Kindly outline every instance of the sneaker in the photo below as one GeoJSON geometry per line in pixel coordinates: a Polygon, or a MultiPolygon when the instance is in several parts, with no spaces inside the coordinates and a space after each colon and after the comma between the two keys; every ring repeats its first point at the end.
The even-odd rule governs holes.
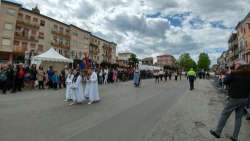
{"type": "Polygon", "coordinates": [[[89,102],[88,105],[91,105],[92,103],[93,102],[89,102]]]}
{"type": "Polygon", "coordinates": [[[238,140],[233,137],[230,137],[230,140],[232,141],[236,141],[238,140]]]}
{"type": "Polygon", "coordinates": [[[210,129],[210,134],[214,136],[216,138],[220,138],[220,134],[219,136],[215,131],[211,130],[210,129]]]}

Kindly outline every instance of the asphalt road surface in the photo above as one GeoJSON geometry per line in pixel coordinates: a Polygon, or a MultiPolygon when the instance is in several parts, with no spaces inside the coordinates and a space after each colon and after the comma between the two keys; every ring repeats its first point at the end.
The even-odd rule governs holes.
{"type": "Polygon", "coordinates": [[[166,82],[162,82],[159,84],[155,84],[153,80],[143,80],[141,88],[134,88],[131,82],[111,84],[113,85],[100,86],[100,94],[103,100],[98,104],[88,105],[85,103],[81,105],[69,106],[69,103],[64,102],[64,97],[65,89],[56,91],[52,90],[39,90],[27,91],[15,94],[0,95],[0,141],[144,141],[149,134],[151,134],[153,127],[171,108],[188,90],[188,82],[185,80],[175,82],[174,80],[166,82]]]}

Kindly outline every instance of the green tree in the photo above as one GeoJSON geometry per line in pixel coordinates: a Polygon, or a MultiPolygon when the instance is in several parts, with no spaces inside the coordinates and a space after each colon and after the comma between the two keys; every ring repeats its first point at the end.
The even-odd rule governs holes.
{"type": "Polygon", "coordinates": [[[204,53],[200,53],[198,63],[198,68],[200,69],[209,70],[209,67],[211,63],[210,59],[208,55],[209,54],[204,53]]]}
{"type": "Polygon", "coordinates": [[[178,65],[183,69],[186,71],[187,71],[191,68],[193,68],[195,71],[197,69],[197,65],[196,62],[192,59],[188,53],[185,53],[181,55],[178,60],[178,65]]]}
{"type": "Polygon", "coordinates": [[[129,65],[133,67],[135,67],[139,62],[139,60],[135,54],[131,54],[130,58],[129,59],[129,65]]]}

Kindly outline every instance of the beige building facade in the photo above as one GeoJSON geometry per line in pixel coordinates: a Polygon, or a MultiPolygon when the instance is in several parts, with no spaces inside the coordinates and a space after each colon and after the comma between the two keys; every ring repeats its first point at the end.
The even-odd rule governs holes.
{"type": "Polygon", "coordinates": [[[244,60],[249,63],[250,63],[250,13],[248,13],[248,14],[241,22],[240,21],[236,27],[237,34],[238,38],[239,52],[240,50],[239,58],[244,60]]]}
{"type": "Polygon", "coordinates": [[[162,66],[166,66],[164,65],[171,66],[175,65],[176,61],[176,60],[172,55],[164,54],[166,55],[157,56],[157,65],[162,66]]]}
{"type": "Polygon", "coordinates": [[[0,34],[0,38],[1,43],[0,50],[0,56],[4,56],[2,60],[13,61],[17,60],[16,56],[22,56],[25,60],[29,60],[32,56],[40,54],[45,51],[52,47],[58,52],[64,56],[72,59],[80,61],[85,57],[90,57],[96,63],[100,63],[104,61],[111,63],[115,63],[116,49],[117,45],[115,43],[107,41],[91,34],[91,32],[84,30],[76,26],[72,25],[68,25],[54,19],[41,14],[38,8],[36,7],[31,10],[23,8],[22,5],[7,1],[2,1],[1,8],[0,19],[4,19],[0,21],[0,34]]]}
{"type": "Polygon", "coordinates": [[[18,11],[19,4],[10,3],[6,4],[2,2],[1,1],[0,10],[0,49],[0,62],[3,62],[12,61],[14,54],[13,56],[13,52],[14,48],[13,49],[14,40],[15,28],[18,11]]]}

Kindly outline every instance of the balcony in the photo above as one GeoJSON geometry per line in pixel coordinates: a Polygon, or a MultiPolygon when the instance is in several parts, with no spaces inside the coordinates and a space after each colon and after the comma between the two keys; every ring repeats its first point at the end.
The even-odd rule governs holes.
{"type": "Polygon", "coordinates": [[[15,38],[17,40],[22,40],[32,42],[38,42],[38,39],[36,37],[32,36],[28,37],[29,36],[22,36],[20,33],[16,32],[15,33],[14,39],[15,38]]]}
{"type": "Polygon", "coordinates": [[[26,21],[20,18],[18,18],[16,24],[18,26],[29,28],[30,28],[34,29],[39,30],[40,26],[39,23],[33,23],[29,21],[26,21]]]}
{"type": "Polygon", "coordinates": [[[63,37],[70,40],[70,34],[68,33],[64,33],[59,31],[53,30],[50,32],[55,35],[63,37]]]}
{"type": "Polygon", "coordinates": [[[245,54],[250,54],[250,48],[246,48],[245,50],[245,54]]]}
{"type": "Polygon", "coordinates": [[[60,43],[51,42],[51,45],[54,47],[58,48],[69,49],[71,47],[69,45],[59,44],[60,43]]]}
{"type": "Polygon", "coordinates": [[[92,39],[90,42],[90,44],[92,44],[94,46],[99,46],[98,41],[96,41],[92,39]]]}

